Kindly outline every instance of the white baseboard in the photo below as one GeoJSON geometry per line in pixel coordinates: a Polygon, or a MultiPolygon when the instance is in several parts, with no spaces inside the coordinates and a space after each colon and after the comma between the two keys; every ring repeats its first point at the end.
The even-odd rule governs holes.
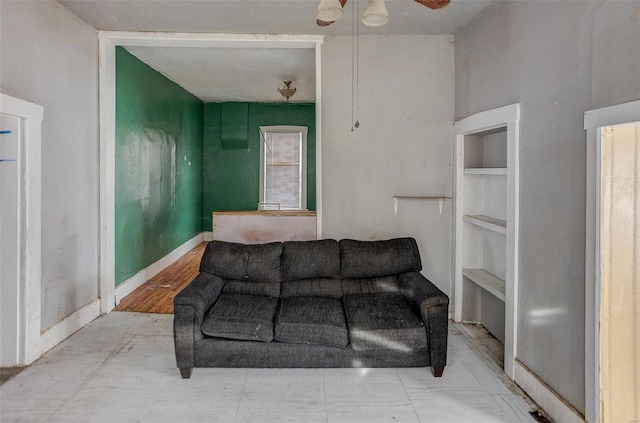
{"type": "Polygon", "coordinates": [[[564,400],[563,398],[520,361],[516,359],[514,365],[515,381],[527,394],[534,401],[556,422],[569,423],[584,423],[584,419],[578,411],[564,400]]]}
{"type": "Polygon", "coordinates": [[[212,241],[213,241],[213,232],[203,232],[203,240],[207,242],[212,241]]]}
{"type": "Polygon", "coordinates": [[[185,254],[203,242],[203,232],[194,237],[178,247],[162,258],[134,275],[117,286],[114,291],[115,301],[116,306],[121,299],[128,295],[143,284],[169,266],[185,254]]]}
{"type": "Polygon", "coordinates": [[[86,325],[95,319],[100,316],[100,301],[97,299],[76,311],[47,329],[41,333],[40,342],[41,355],[45,353],[86,325]]]}

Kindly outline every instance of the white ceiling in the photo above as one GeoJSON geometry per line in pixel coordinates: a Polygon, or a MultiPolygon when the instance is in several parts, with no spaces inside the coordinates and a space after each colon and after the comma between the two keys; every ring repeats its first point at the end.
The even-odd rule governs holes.
{"type": "MultiPolygon", "coordinates": [[[[315,11],[320,0],[57,0],[64,6],[99,30],[176,32],[298,34],[349,35],[352,31],[352,8],[357,4],[352,0],[348,1],[343,18],[323,29],[315,24],[315,11]]],[[[293,80],[298,90],[291,102],[312,102],[315,98],[315,57],[313,49],[244,49],[141,47],[126,47],[130,52],[204,101],[256,101],[267,102],[284,100],[276,90],[284,80],[293,80]]],[[[431,10],[411,0],[386,0],[391,22],[382,27],[372,28],[360,25],[360,34],[421,34],[430,35],[455,33],[471,19],[490,4],[492,0],[454,0],[443,10],[431,10]]],[[[361,0],[359,16],[363,14],[367,2],[361,0]]]]}
{"type": "Polygon", "coordinates": [[[153,47],[126,47],[128,51],[190,92],[206,102],[240,101],[257,102],[268,102],[285,101],[276,88],[282,87],[285,80],[291,80],[297,91],[289,102],[315,102],[315,49],[290,48],[286,49],[230,48],[195,48],[153,47]]]}

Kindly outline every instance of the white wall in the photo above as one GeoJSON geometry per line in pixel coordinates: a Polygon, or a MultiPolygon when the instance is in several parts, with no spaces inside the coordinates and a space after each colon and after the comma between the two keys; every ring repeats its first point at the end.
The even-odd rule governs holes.
{"type": "Polygon", "coordinates": [[[581,2],[500,1],[495,3],[462,30],[456,39],[456,119],[496,107],[516,102],[521,102],[520,147],[520,278],[518,358],[579,411],[585,412],[584,290],[586,138],[583,128],[583,113],[587,110],[640,98],[640,18],[637,1],[581,2]]]}
{"type": "Polygon", "coordinates": [[[450,292],[451,268],[451,239],[452,205],[450,199],[444,202],[443,214],[439,214],[437,201],[400,200],[398,214],[394,214],[393,195],[452,195],[452,127],[454,104],[454,49],[452,36],[361,36],[359,62],[360,73],[359,128],[351,132],[351,36],[331,36],[326,38],[322,48],[323,238],[382,239],[401,236],[413,236],[418,241],[423,263],[423,273],[446,293],[450,292]]]}
{"type": "Polygon", "coordinates": [[[0,7],[0,91],[45,107],[42,132],[42,330],[48,327],[98,298],[98,94],[97,31],[57,3],[49,1],[2,1],[0,7]]]}

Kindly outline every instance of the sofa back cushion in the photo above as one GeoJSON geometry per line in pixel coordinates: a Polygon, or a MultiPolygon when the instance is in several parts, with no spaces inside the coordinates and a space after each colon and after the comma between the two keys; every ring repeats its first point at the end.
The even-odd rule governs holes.
{"type": "Polygon", "coordinates": [[[291,281],[307,279],[326,278],[340,279],[340,247],[338,241],[328,239],[327,240],[307,241],[291,241],[283,243],[282,262],[282,277],[284,281],[291,281]]]}
{"type": "Polygon", "coordinates": [[[342,292],[344,296],[358,294],[373,294],[399,292],[398,281],[396,275],[389,275],[389,276],[355,279],[342,279],[342,292]]]}
{"type": "Polygon", "coordinates": [[[281,282],[273,282],[265,283],[249,281],[251,282],[232,280],[225,280],[225,285],[223,289],[224,293],[248,295],[261,296],[266,296],[274,298],[280,298],[281,282]]]}
{"type": "Polygon", "coordinates": [[[200,271],[210,273],[226,279],[249,282],[267,282],[272,283],[281,281],[281,275],[280,264],[282,252],[282,244],[278,242],[265,244],[243,244],[221,241],[211,241],[207,246],[200,265],[200,271]]]}
{"type": "Polygon", "coordinates": [[[418,271],[422,269],[420,257],[416,241],[412,238],[397,238],[383,241],[360,241],[348,239],[344,239],[339,242],[341,257],[341,275],[343,279],[371,278],[390,275],[395,275],[409,271],[418,271]]]}
{"type": "Polygon", "coordinates": [[[340,279],[324,278],[313,278],[315,279],[310,279],[290,281],[283,281],[281,284],[280,298],[303,297],[326,297],[340,300],[342,297],[342,289],[340,279]]]}

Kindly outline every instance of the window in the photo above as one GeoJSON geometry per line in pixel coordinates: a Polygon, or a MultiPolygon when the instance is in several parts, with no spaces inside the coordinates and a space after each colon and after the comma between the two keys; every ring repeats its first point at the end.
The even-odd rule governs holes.
{"type": "Polygon", "coordinates": [[[287,126],[272,126],[270,127],[260,127],[261,137],[261,152],[260,202],[261,209],[298,210],[306,210],[307,206],[306,199],[306,166],[307,156],[306,151],[307,127],[287,126]]]}

